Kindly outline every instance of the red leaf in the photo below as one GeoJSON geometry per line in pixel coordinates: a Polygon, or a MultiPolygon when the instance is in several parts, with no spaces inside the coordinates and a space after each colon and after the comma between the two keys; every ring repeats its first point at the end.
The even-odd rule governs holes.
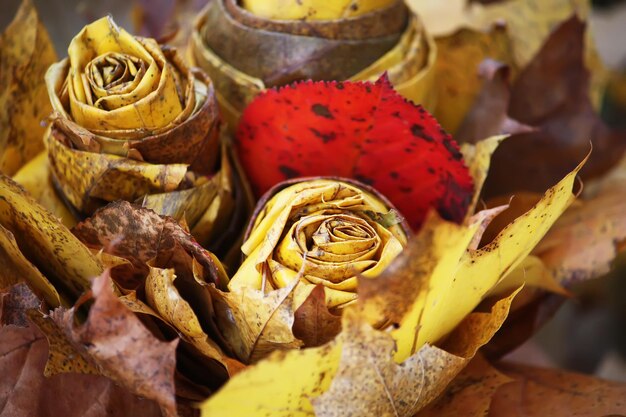
{"type": "Polygon", "coordinates": [[[251,180],[255,193],[260,195],[274,185],[286,179],[301,176],[330,175],[357,179],[374,187],[387,196],[409,221],[414,228],[419,228],[429,208],[436,208],[443,218],[460,222],[466,213],[473,191],[473,183],[456,143],[424,109],[407,101],[394,90],[387,78],[383,75],[376,83],[364,82],[304,82],[263,93],[244,111],[237,135],[237,148],[243,164],[251,180]]]}

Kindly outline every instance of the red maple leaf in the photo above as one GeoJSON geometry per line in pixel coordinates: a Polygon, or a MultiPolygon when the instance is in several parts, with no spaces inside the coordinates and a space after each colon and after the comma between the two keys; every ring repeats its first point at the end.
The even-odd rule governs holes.
{"type": "Polygon", "coordinates": [[[390,199],[415,229],[419,228],[430,208],[436,208],[442,217],[460,223],[465,215],[473,192],[473,182],[456,143],[424,108],[407,101],[394,90],[387,77],[383,76],[376,82],[303,82],[265,92],[257,97],[244,111],[237,133],[237,150],[257,197],[282,180],[303,176],[337,176],[357,179],[374,187],[390,199]]]}

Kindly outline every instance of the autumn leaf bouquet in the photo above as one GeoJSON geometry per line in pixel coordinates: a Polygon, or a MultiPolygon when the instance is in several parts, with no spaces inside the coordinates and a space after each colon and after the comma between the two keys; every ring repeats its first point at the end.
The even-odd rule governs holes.
{"type": "MultiPolygon", "coordinates": [[[[186,56],[156,39],[131,35],[106,16],[87,25],[69,42],[67,59],[47,62],[35,86],[48,92],[46,128],[40,133],[46,150],[26,164],[12,178],[0,175],[0,365],[12,387],[3,404],[9,415],[31,415],[50,408],[51,399],[62,398],[68,415],[347,416],[509,415],[521,385],[535,390],[528,404],[546,394],[567,404],[567,379],[608,392],[596,410],[604,415],[622,413],[624,387],[577,376],[557,377],[497,361],[536,330],[515,326],[532,321],[530,307],[544,306],[548,293],[559,300],[568,295],[572,277],[597,278],[620,249],[612,243],[621,236],[620,199],[602,197],[611,225],[587,250],[608,244],[597,269],[574,268],[576,257],[581,225],[597,221],[593,206],[570,207],[582,189],[576,178],[589,157],[583,157],[539,196],[485,203],[481,198],[494,152],[511,138],[497,134],[459,145],[430,113],[436,46],[418,15],[402,1],[299,2],[213,0],[196,16],[186,56]],[[19,402],[23,380],[32,381],[31,402],[19,402]]],[[[25,2],[12,25],[30,30],[38,21],[33,6],[25,2]]],[[[582,410],[601,395],[584,392],[585,402],[562,410],[582,410]]]]}

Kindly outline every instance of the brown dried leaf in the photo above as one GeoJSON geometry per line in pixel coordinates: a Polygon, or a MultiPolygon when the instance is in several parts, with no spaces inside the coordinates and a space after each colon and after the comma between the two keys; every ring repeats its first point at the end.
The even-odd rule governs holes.
{"type": "Polygon", "coordinates": [[[11,325],[22,327],[28,327],[28,317],[25,311],[32,309],[37,309],[41,306],[42,302],[31,290],[25,283],[19,283],[7,289],[0,289],[0,326],[11,325]]]}
{"type": "Polygon", "coordinates": [[[42,137],[44,129],[41,125],[42,120],[49,115],[52,110],[48,100],[45,85],[42,81],[47,68],[57,59],[52,43],[46,30],[39,20],[36,10],[30,0],[24,0],[21,5],[13,21],[0,36],[0,172],[11,175],[43,149],[42,137]]]}
{"type": "Polygon", "coordinates": [[[577,283],[600,277],[609,272],[613,261],[619,252],[624,250],[624,244],[626,240],[626,200],[624,196],[625,189],[608,190],[571,208],[557,221],[552,229],[532,253],[540,258],[546,269],[560,284],[568,288],[577,283]]]}
{"type": "MultiPolygon", "coordinates": [[[[535,132],[515,135],[505,142],[494,154],[491,171],[486,183],[485,196],[507,195],[515,191],[523,190],[540,192],[571,169],[588,152],[591,140],[593,152],[588,163],[581,172],[584,178],[598,177],[618,162],[626,146],[626,132],[609,129],[595,112],[588,94],[589,74],[583,63],[583,36],[586,25],[574,16],[557,27],[536,56],[522,72],[513,85],[507,112],[509,117],[521,123],[538,128],[535,132]]],[[[475,126],[484,121],[486,127],[490,125],[488,118],[482,118],[472,121],[475,126]]]]}
{"type": "Polygon", "coordinates": [[[25,328],[10,326],[0,327],[0,392],[0,417],[25,417],[29,416],[52,417],[60,416],[75,417],[135,416],[140,417],[158,417],[162,415],[156,403],[135,396],[109,379],[102,376],[75,374],[63,374],[44,378],[43,368],[46,361],[48,348],[45,338],[33,325],[25,328]]]}
{"type": "Polygon", "coordinates": [[[579,417],[620,416],[624,415],[626,408],[626,384],[606,381],[588,376],[557,370],[543,369],[521,365],[507,364],[498,364],[498,369],[506,375],[516,380],[501,387],[493,397],[489,413],[489,417],[535,417],[544,416],[565,417],[575,416],[579,417]]]}
{"type": "Polygon", "coordinates": [[[440,398],[426,409],[413,417],[454,417],[458,416],[473,417],[485,417],[489,410],[492,398],[498,388],[513,380],[490,365],[481,355],[477,354],[464,370],[454,379],[440,398]]]}
{"type": "Polygon", "coordinates": [[[99,210],[90,218],[78,224],[73,230],[74,234],[89,247],[126,259],[133,265],[134,269],[114,270],[112,276],[123,288],[134,289],[141,285],[149,270],[148,262],[153,261],[152,266],[160,268],[174,268],[179,275],[184,271],[191,274],[193,258],[203,267],[203,278],[208,282],[214,282],[221,286],[226,286],[228,278],[219,261],[214,255],[204,249],[172,218],[159,216],[151,210],[136,206],[124,201],[117,201],[99,210]]]}
{"type": "Polygon", "coordinates": [[[510,118],[507,114],[507,110],[510,98],[510,68],[500,62],[491,59],[487,59],[478,66],[479,76],[485,80],[482,89],[476,98],[470,111],[465,113],[465,118],[459,128],[456,137],[457,141],[473,143],[485,137],[489,137],[498,134],[512,134],[533,132],[533,128],[510,118]]]}
{"type": "MultiPolygon", "coordinates": [[[[74,355],[64,358],[69,360],[78,355],[94,367],[103,375],[107,376],[136,394],[156,401],[167,416],[176,416],[176,408],[174,380],[176,342],[163,342],[153,336],[137,317],[121,303],[112,291],[112,283],[107,272],[94,280],[93,291],[94,302],[84,323],[76,327],[76,307],[68,310],[61,308],[54,310],[46,320],[55,325],[64,335],[68,344],[75,349],[74,355]]],[[[51,356],[57,353],[64,356],[67,352],[51,352],[51,356]]],[[[50,327],[44,326],[44,331],[50,327]]]]}
{"type": "Polygon", "coordinates": [[[301,340],[305,346],[310,347],[320,346],[332,340],[341,330],[341,316],[333,314],[329,311],[325,298],[324,286],[317,285],[302,304],[298,307],[294,314],[293,334],[296,338],[301,340]]]}

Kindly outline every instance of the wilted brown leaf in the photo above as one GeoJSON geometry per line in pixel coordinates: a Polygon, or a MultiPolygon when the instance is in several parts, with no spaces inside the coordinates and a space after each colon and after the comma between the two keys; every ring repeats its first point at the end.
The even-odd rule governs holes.
{"type": "Polygon", "coordinates": [[[570,287],[579,282],[597,278],[609,272],[612,263],[619,252],[625,249],[624,244],[626,240],[626,209],[625,188],[608,190],[588,200],[584,200],[564,213],[551,230],[533,252],[535,256],[539,257],[552,276],[563,286],[570,287]]]}
{"type": "Polygon", "coordinates": [[[11,175],[43,149],[42,137],[44,130],[41,123],[52,111],[42,79],[48,67],[57,59],[55,51],[45,27],[40,23],[36,10],[30,0],[24,0],[13,21],[0,36],[0,172],[11,175]]]}
{"type": "Polygon", "coordinates": [[[41,306],[42,302],[25,283],[19,283],[7,289],[0,288],[0,326],[11,325],[22,327],[28,327],[28,321],[27,310],[32,309],[37,309],[41,306]]]}
{"type": "Polygon", "coordinates": [[[134,268],[116,268],[112,274],[113,279],[124,288],[134,289],[142,284],[149,271],[148,262],[153,261],[152,266],[159,268],[175,267],[191,273],[193,258],[203,267],[203,278],[220,286],[226,286],[228,278],[218,259],[211,253],[202,248],[173,218],[159,216],[152,210],[133,205],[125,201],[117,201],[99,210],[91,217],[75,226],[73,230],[76,237],[89,247],[130,261],[134,268]]]}
{"type": "Polygon", "coordinates": [[[90,365],[101,374],[107,376],[136,394],[157,402],[167,416],[176,416],[176,408],[174,380],[176,342],[163,342],[156,338],[141,322],[114,294],[108,273],[104,273],[93,281],[93,304],[84,323],[76,326],[77,306],[70,309],[58,308],[42,318],[50,325],[39,326],[44,332],[56,338],[60,333],[65,337],[66,345],[70,345],[76,350],[72,355],[67,356],[67,350],[60,352],[50,351],[51,358],[57,362],[50,365],[58,371],[72,370],[72,358],[77,356],[90,365]]]}
{"type": "Polygon", "coordinates": [[[23,328],[11,326],[0,327],[0,407],[0,417],[27,417],[31,416],[52,417],[60,416],[75,417],[135,416],[140,417],[161,417],[158,405],[152,401],[135,396],[106,377],[71,373],[44,377],[43,370],[48,354],[46,339],[34,325],[23,328]]]}
{"type": "Polygon", "coordinates": [[[500,371],[515,381],[500,387],[493,397],[488,416],[493,417],[541,417],[546,416],[563,417],[578,416],[576,417],[623,416],[626,412],[626,384],[601,380],[593,377],[556,370],[543,369],[521,365],[508,364],[504,363],[497,366],[500,371]]]}
{"type": "MultiPolygon", "coordinates": [[[[589,150],[591,141],[594,151],[588,163],[581,172],[583,178],[598,177],[618,162],[626,146],[626,132],[612,130],[601,120],[594,110],[588,94],[589,74],[583,64],[583,37],[585,26],[578,18],[572,17],[556,28],[536,56],[522,72],[513,84],[507,112],[508,117],[526,125],[536,127],[536,132],[513,135],[494,153],[490,174],[485,186],[485,196],[507,195],[522,190],[539,192],[571,169],[589,150]]],[[[482,117],[470,122],[475,126],[490,126],[489,117],[482,117]]],[[[478,137],[491,131],[480,132],[474,131],[474,136],[478,137]]]]}
{"type": "Polygon", "coordinates": [[[311,292],[308,297],[297,309],[294,313],[293,333],[295,337],[303,342],[305,346],[310,347],[320,346],[332,340],[341,331],[341,316],[331,313],[328,308],[325,297],[324,289],[322,285],[317,285],[311,292]]]}
{"type": "Polygon", "coordinates": [[[418,413],[413,417],[454,417],[458,416],[473,417],[485,417],[489,410],[492,398],[499,387],[512,381],[512,379],[491,366],[481,355],[477,354],[467,366],[451,383],[441,397],[426,409],[418,413]]]}

